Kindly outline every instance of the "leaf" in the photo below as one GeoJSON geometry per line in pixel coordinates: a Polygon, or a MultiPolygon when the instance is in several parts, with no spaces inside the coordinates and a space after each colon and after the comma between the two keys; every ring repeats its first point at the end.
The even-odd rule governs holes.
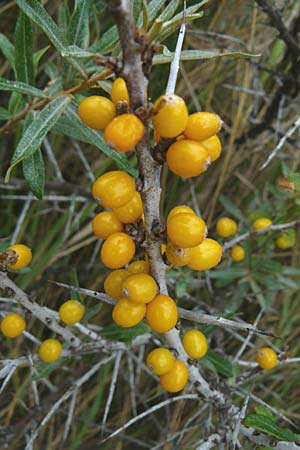
{"type": "MultiPolygon", "coordinates": [[[[160,10],[164,7],[165,1],[159,0],[153,0],[148,3],[144,2],[144,8],[142,9],[146,9],[147,19],[147,24],[151,25],[151,24],[157,16],[160,10]]],[[[140,16],[137,23],[137,27],[139,28],[143,25],[145,25],[144,22],[144,10],[140,15],[140,16]]],[[[147,29],[144,30],[147,31],[147,29]]]]}
{"type": "Polygon", "coordinates": [[[95,53],[92,53],[88,51],[82,49],[75,45],[73,45],[66,47],[61,53],[63,57],[83,58],[91,58],[95,57],[95,53]]]}
{"type": "Polygon", "coordinates": [[[175,288],[176,294],[176,298],[180,299],[181,298],[183,297],[186,292],[187,288],[186,279],[182,277],[179,277],[176,282],[176,286],[175,288]]]}
{"type": "Polygon", "coordinates": [[[166,21],[170,19],[176,11],[181,3],[181,0],[171,0],[169,4],[166,6],[162,12],[158,17],[161,21],[166,21]]]}
{"type": "Polygon", "coordinates": [[[25,106],[26,102],[24,96],[20,94],[22,93],[16,92],[12,92],[11,96],[10,97],[8,106],[8,110],[11,115],[13,115],[20,111],[25,106]]]}
{"type": "Polygon", "coordinates": [[[0,106],[0,119],[1,121],[8,120],[11,118],[11,115],[9,111],[4,108],[0,106]]]}
{"type": "Polygon", "coordinates": [[[16,26],[15,54],[15,65],[17,80],[23,82],[30,84],[34,84],[34,74],[33,51],[33,33],[30,19],[21,11],[20,11],[16,26]]]}
{"type": "MultiPolygon", "coordinates": [[[[256,57],[260,55],[249,54],[241,52],[233,52],[223,53],[215,52],[200,50],[185,50],[181,52],[180,59],[181,61],[202,60],[218,58],[223,57],[246,58],[256,57]]],[[[163,54],[155,55],[153,61],[153,65],[165,64],[172,62],[174,57],[174,53],[166,49],[166,50],[163,54]]]]}
{"type": "Polygon", "coordinates": [[[137,174],[136,170],[132,168],[129,164],[127,159],[125,155],[112,150],[105,144],[102,133],[98,131],[92,129],[83,124],[79,118],[75,108],[69,106],[66,111],[66,115],[60,119],[54,128],[53,131],[59,134],[63,134],[95,146],[99,149],[110,158],[115,161],[119,168],[129,173],[134,176],[138,175],[137,174]]]}
{"type": "Polygon", "coordinates": [[[34,67],[34,71],[36,74],[39,63],[39,62],[42,57],[50,47],[51,46],[47,46],[42,49],[34,53],[33,58],[34,67]]]}
{"type": "Polygon", "coordinates": [[[26,83],[24,83],[20,81],[13,81],[7,80],[1,77],[0,78],[0,90],[7,91],[11,91],[29,95],[36,97],[45,98],[47,98],[47,96],[44,92],[37,88],[26,83]]]}
{"type": "Polygon", "coordinates": [[[31,191],[38,199],[42,199],[44,194],[45,176],[45,168],[41,150],[39,148],[31,157],[23,159],[22,163],[24,176],[31,191]]]}
{"type": "Polygon", "coordinates": [[[133,5],[133,13],[135,22],[137,22],[139,16],[142,8],[142,0],[134,0],[133,5]]]}
{"type": "Polygon", "coordinates": [[[294,433],[290,430],[286,428],[282,428],[277,425],[272,418],[264,414],[259,414],[249,414],[244,420],[244,425],[255,429],[272,436],[280,441],[286,441],[291,442],[299,440],[299,435],[294,433]]]}
{"type": "Polygon", "coordinates": [[[240,209],[229,200],[229,198],[222,194],[220,194],[219,199],[220,202],[227,212],[234,217],[242,221],[244,220],[244,216],[240,209]]]}
{"type": "Polygon", "coordinates": [[[117,28],[115,25],[112,27],[103,34],[100,39],[89,47],[89,51],[91,52],[95,52],[100,53],[104,55],[113,49],[115,45],[118,41],[118,33],[117,28]]]}
{"type": "Polygon", "coordinates": [[[14,48],[13,44],[9,41],[7,37],[1,33],[0,34],[0,49],[5,57],[8,61],[13,70],[15,70],[15,59],[14,48]]]}
{"type": "Polygon", "coordinates": [[[23,135],[15,151],[9,168],[5,178],[5,182],[8,182],[11,173],[14,167],[25,158],[31,157],[41,145],[43,140],[47,134],[55,124],[67,105],[70,101],[70,97],[62,96],[50,102],[43,110],[36,113],[35,117],[32,123],[24,130],[23,135]]]}
{"type": "Polygon", "coordinates": [[[150,327],[143,321],[133,327],[129,328],[124,328],[119,326],[115,324],[109,325],[103,328],[100,332],[101,336],[111,339],[115,339],[125,341],[127,341],[133,338],[149,332],[151,331],[150,327]]]}
{"type": "Polygon", "coordinates": [[[256,414],[263,415],[268,417],[274,421],[275,419],[275,417],[270,410],[265,407],[261,405],[259,405],[255,407],[255,410],[256,414]]]}
{"type": "MultiPolygon", "coordinates": [[[[43,30],[50,40],[54,46],[61,53],[65,47],[67,47],[69,44],[63,33],[50,16],[45,9],[38,0],[15,0],[20,9],[34,22],[43,30]]],[[[82,69],[78,62],[72,59],[70,59],[71,64],[82,74],[82,69]]],[[[84,77],[86,75],[83,73],[84,77]]]]}
{"type": "Polygon", "coordinates": [[[215,352],[212,351],[208,351],[207,355],[206,353],[205,359],[211,363],[215,368],[217,372],[229,378],[233,376],[233,370],[232,363],[224,358],[219,354],[215,352]]]}

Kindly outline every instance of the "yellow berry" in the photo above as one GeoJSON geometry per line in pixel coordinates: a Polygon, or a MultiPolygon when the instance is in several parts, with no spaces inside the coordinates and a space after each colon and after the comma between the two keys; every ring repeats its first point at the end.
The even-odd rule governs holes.
{"type": "Polygon", "coordinates": [[[286,233],[282,233],[276,240],[276,246],[281,249],[287,249],[292,248],[295,244],[296,240],[295,233],[288,234],[286,233]]]}
{"type": "Polygon", "coordinates": [[[109,236],[104,242],[102,246],[100,255],[102,263],[107,267],[111,269],[118,269],[129,263],[133,257],[135,253],[135,244],[131,237],[126,234],[121,232],[117,232],[109,236]]]}
{"type": "Polygon", "coordinates": [[[127,152],[133,150],[135,146],[139,143],[144,133],[144,125],[140,119],[136,116],[132,114],[123,114],[114,118],[108,125],[105,129],[104,134],[104,138],[105,142],[113,147],[116,151],[121,152],[127,152]]]}
{"type": "Polygon", "coordinates": [[[169,219],[173,216],[180,213],[186,213],[195,214],[194,210],[191,208],[187,206],[183,205],[179,205],[173,208],[172,208],[167,217],[166,223],[168,223],[169,219]]]}
{"type": "Polygon", "coordinates": [[[168,238],[175,246],[185,248],[189,248],[194,247],[200,244],[204,239],[206,235],[207,230],[205,222],[199,217],[194,214],[186,213],[179,213],[170,218],[167,223],[167,230],[168,238]]]}
{"type": "Polygon", "coordinates": [[[15,263],[6,263],[7,267],[14,270],[18,270],[23,268],[29,265],[32,259],[32,253],[30,249],[30,248],[25,245],[21,244],[16,244],[11,246],[6,250],[11,250],[15,252],[16,254],[17,259],[15,263]]]}
{"type": "Polygon", "coordinates": [[[133,196],[129,201],[129,202],[122,206],[114,209],[114,212],[120,222],[125,223],[133,223],[137,221],[142,216],[143,212],[143,205],[141,197],[139,192],[135,192],[133,196]]]}
{"type": "Polygon", "coordinates": [[[76,300],[68,300],[60,306],[59,310],[59,314],[60,320],[66,324],[70,325],[79,322],[82,318],[84,314],[85,310],[84,306],[78,301],[76,300]]]}
{"type": "Polygon", "coordinates": [[[199,142],[192,140],[183,139],[174,143],[167,149],[166,158],[167,164],[169,168],[175,175],[183,177],[195,177],[206,171],[210,162],[210,158],[208,150],[199,142]]]}
{"type": "Polygon", "coordinates": [[[123,226],[114,211],[105,211],[98,214],[93,218],[92,223],[92,230],[95,235],[100,238],[105,239],[109,237],[112,234],[116,232],[123,231],[123,226]]]}
{"type": "Polygon", "coordinates": [[[188,331],[184,333],[182,343],[185,350],[189,357],[195,359],[199,359],[205,356],[206,352],[207,354],[208,346],[207,341],[205,335],[201,331],[193,329],[188,331]]]}
{"type": "Polygon", "coordinates": [[[144,273],[136,273],[128,276],[122,283],[122,290],[123,296],[134,302],[142,303],[146,304],[152,301],[156,295],[158,290],[157,284],[153,277],[148,274],[144,273]]]}
{"type": "Polygon", "coordinates": [[[147,260],[139,260],[131,263],[129,265],[127,269],[130,273],[149,273],[150,270],[149,265],[149,261],[147,260]]]}
{"type": "Polygon", "coordinates": [[[231,250],[230,255],[233,261],[238,262],[244,260],[245,256],[245,251],[243,247],[239,245],[234,245],[231,250]]]}
{"type": "Polygon", "coordinates": [[[130,274],[130,272],[126,269],[118,269],[109,273],[105,279],[104,284],[104,292],[112,298],[118,300],[122,298],[122,283],[130,274]]]}
{"type": "Polygon", "coordinates": [[[147,366],[154,375],[160,376],[165,374],[169,372],[172,368],[175,362],[174,356],[168,349],[164,348],[156,348],[150,352],[147,356],[146,361],[147,366]]]}
{"type": "Polygon", "coordinates": [[[259,349],[256,354],[256,360],[259,365],[261,368],[269,370],[274,368],[277,364],[278,360],[277,356],[273,349],[272,349],[268,347],[264,347],[260,349],[259,349]]]}
{"type": "Polygon", "coordinates": [[[171,264],[178,267],[187,265],[191,257],[191,249],[189,248],[182,248],[174,246],[174,244],[170,243],[168,243],[166,247],[166,255],[169,262],[171,264]]]}
{"type": "Polygon", "coordinates": [[[219,236],[222,237],[226,238],[232,236],[236,233],[238,228],[237,223],[233,220],[227,217],[223,217],[219,219],[218,220],[216,226],[216,231],[219,236]]]}
{"type": "Polygon", "coordinates": [[[116,111],[115,106],[112,101],[102,96],[89,96],[80,102],[78,109],[78,114],[83,123],[89,127],[98,130],[104,130],[105,128],[111,121],[116,115],[116,111]]]}
{"type": "Polygon", "coordinates": [[[220,262],[222,255],[222,248],[220,244],[216,241],[207,237],[200,245],[191,249],[191,258],[187,265],[190,268],[194,270],[208,270],[216,266],[220,262]]]}
{"type": "Polygon", "coordinates": [[[116,104],[121,101],[125,101],[129,104],[129,96],[128,91],[125,80],[124,79],[119,77],[113,83],[111,93],[111,98],[114,104],[116,104]]]}
{"type": "Polygon", "coordinates": [[[146,305],[143,303],[139,303],[133,302],[126,298],[121,298],[118,302],[113,308],[112,317],[115,323],[120,326],[125,328],[132,327],[136,325],[144,318],[146,310],[146,305]]]}
{"type": "Polygon", "coordinates": [[[160,377],[160,386],[168,392],[174,393],[178,392],[183,389],[186,385],[188,380],[188,369],[185,363],[181,362],[183,361],[176,360],[171,370],[165,374],[160,377]]]}
{"type": "Polygon", "coordinates": [[[25,329],[26,325],[25,321],[22,316],[16,313],[9,313],[2,319],[0,327],[1,331],[3,335],[10,338],[14,338],[21,335],[25,329]]]}
{"type": "Polygon", "coordinates": [[[165,333],[169,331],[174,328],[177,322],[178,318],[178,313],[176,304],[172,298],[162,294],[158,294],[152,301],[146,305],[146,318],[147,322],[151,328],[155,331],[159,333],[165,333]]]}
{"type": "Polygon", "coordinates": [[[198,141],[202,141],[207,139],[215,135],[221,128],[222,122],[219,116],[213,113],[209,112],[197,112],[190,115],[188,118],[186,127],[184,131],[185,138],[198,141]]]}
{"type": "Polygon", "coordinates": [[[101,176],[97,178],[92,188],[92,194],[93,198],[107,208],[117,208],[122,206],[129,202],[133,196],[136,191],[134,179],[126,173],[121,171],[110,171],[101,176]]]}
{"type": "Polygon", "coordinates": [[[44,341],[43,341],[39,348],[39,355],[40,359],[44,362],[51,363],[57,360],[60,356],[62,352],[62,346],[60,342],[56,339],[48,339],[44,341]]]}
{"type": "Polygon", "coordinates": [[[211,162],[215,161],[220,157],[222,148],[220,138],[216,135],[213,136],[207,139],[203,140],[200,141],[201,145],[205,147],[208,151],[210,158],[211,162]]]}
{"type": "Polygon", "coordinates": [[[272,221],[270,219],[263,217],[255,220],[252,225],[253,229],[257,231],[258,230],[266,228],[272,225],[272,221]]]}
{"type": "Polygon", "coordinates": [[[157,99],[153,106],[152,119],[153,124],[155,132],[161,137],[168,138],[175,137],[182,133],[185,128],[187,121],[188,117],[188,113],[186,105],[183,99],[173,94],[167,94],[162,96],[157,99]]]}

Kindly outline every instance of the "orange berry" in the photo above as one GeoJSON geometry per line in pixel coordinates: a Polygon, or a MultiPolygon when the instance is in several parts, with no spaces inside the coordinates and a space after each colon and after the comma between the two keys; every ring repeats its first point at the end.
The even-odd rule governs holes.
{"type": "Polygon", "coordinates": [[[143,205],[141,197],[139,192],[135,192],[133,196],[129,201],[129,202],[122,206],[114,209],[114,212],[120,222],[125,223],[133,223],[137,221],[142,216],[143,212],[143,205]]]}
{"type": "Polygon", "coordinates": [[[82,318],[84,314],[85,310],[84,306],[78,301],[76,300],[68,300],[60,306],[59,310],[59,314],[60,320],[66,324],[71,325],[76,323],[80,321],[82,318]]]}
{"type": "Polygon", "coordinates": [[[123,114],[116,117],[109,123],[105,129],[104,134],[104,138],[105,142],[112,146],[116,151],[121,152],[127,152],[133,149],[138,143],[141,139],[144,133],[144,125],[140,119],[136,116],[132,114],[123,114]]]}
{"type": "Polygon", "coordinates": [[[173,216],[180,213],[186,213],[195,214],[195,213],[192,208],[189,207],[184,205],[179,205],[173,208],[172,208],[167,217],[166,223],[168,223],[169,219],[173,216]]]}
{"type": "Polygon", "coordinates": [[[164,333],[169,331],[174,328],[177,322],[178,318],[178,313],[177,309],[176,304],[172,298],[166,295],[158,294],[146,307],[146,319],[150,327],[155,331],[159,333],[164,333]]]}
{"type": "Polygon", "coordinates": [[[208,270],[216,266],[220,262],[222,255],[222,248],[220,244],[216,241],[207,237],[200,245],[191,249],[191,258],[187,265],[194,270],[208,270]]]}
{"type": "Polygon", "coordinates": [[[133,257],[135,253],[135,244],[130,236],[122,232],[116,232],[109,236],[104,242],[102,246],[100,255],[102,263],[107,267],[111,269],[118,269],[129,263],[133,257]]]}
{"type": "Polygon", "coordinates": [[[100,238],[105,239],[115,232],[123,231],[123,226],[114,211],[105,211],[98,214],[93,218],[92,223],[92,230],[95,235],[100,238]]]}
{"type": "Polygon", "coordinates": [[[126,269],[118,269],[113,271],[108,274],[104,281],[104,292],[112,298],[118,300],[122,298],[122,283],[130,274],[130,272],[126,269]]]}
{"type": "Polygon", "coordinates": [[[10,338],[14,338],[19,336],[22,334],[26,327],[26,325],[25,321],[23,317],[16,313],[8,313],[2,320],[0,326],[1,331],[3,335],[10,338]]]}
{"type": "Polygon", "coordinates": [[[199,359],[205,356],[207,352],[208,348],[208,344],[205,335],[201,331],[193,329],[195,330],[190,330],[184,333],[182,343],[185,350],[189,357],[195,359],[199,359]]]}
{"type": "Polygon", "coordinates": [[[245,251],[243,247],[238,245],[236,245],[232,247],[230,255],[233,261],[238,262],[244,260],[245,256],[245,251]]]}
{"type": "Polygon", "coordinates": [[[216,134],[220,129],[222,125],[222,122],[219,116],[213,113],[209,112],[196,112],[196,113],[189,115],[184,133],[186,138],[198,141],[206,140],[216,134]]]}
{"type": "Polygon", "coordinates": [[[205,222],[199,217],[194,214],[186,213],[179,213],[170,218],[167,223],[167,232],[169,240],[177,247],[188,248],[194,247],[200,244],[204,239],[206,235],[207,230],[205,222]]]}
{"type": "Polygon", "coordinates": [[[121,298],[118,302],[113,308],[112,317],[115,323],[120,326],[125,328],[132,327],[136,325],[145,317],[146,307],[144,303],[138,303],[132,302],[126,298],[121,298]]]}
{"type": "Polygon", "coordinates": [[[191,257],[191,249],[189,248],[182,248],[174,246],[174,244],[170,243],[168,243],[166,247],[166,255],[169,262],[171,264],[178,267],[187,265],[191,257]]]}
{"type": "Polygon", "coordinates": [[[92,197],[100,203],[107,208],[117,208],[122,206],[126,204],[133,196],[136,191],[134,179],[126,173],[121,171],[110,171],[97,178],[93,185],[92,190],[92,197]]]}
{"type": "Polygon", "coordinates": [[[232,236],[237,233],[238,228],[237,223],[233,220],[227,217],[219,218],[216,224],[216,231],[219,236],[226,238],[232,236]]]}
{"type": "Polygon", "coordinates": [[[165,374],[160,377],[160,386],[168,392],[174,393],[178,392],[183,389],[186,385],[188,380],[188,369],[185,363],[179,360],[176,360],[171,370],[165,374]]]}
{"type": "Polygon", "coordinates": [[[62,346],[60,342],[56,339],[48,339],[44,341],[43,341],[39,348],[39,355],[40,359],[44,362],[51,363],[57,360],[60,356],[62,352],[62,346]]]}
{"type": "Polygon", "coordinates": [[[23,268],[29,265],[32,259],[32,253],[30,249],[30,248],[25,245],[21,244],[16,244],[11,246],[6,250],[11,250],[15,252],[16,254],[17,259],[15,263],[14,264],[10,263],[6,263],[7,267],[14,270],[18,270],[23,268]]]}
{"type": "Polygon", "coordinates": [[[167,164],[169,168],[175,175],[183,177],[195,177],[206,171],[210,162],[210,158],[208,150],[199,142],[192,140],[183,139],[174,143],[167,149],[166,158],[167,164]]]}
{"type": "Polygon", "coordinates": [[[136,273],[128,276],[122,283],[122,290],[123,296],[134,302],[141,303],[145,304],[151,302],[157,294],[158,288],[157,284],[153,277],[148,274],[144,273],[136,273]]]}
{"type": "Polygon", "coordinates": [[[182,133],[185,128],[187,121],[188,117],[188,113],[186,105],[183,99],[173,94],[167,94],[162,96],[157,99],[153,106],[152,119],[153,124],[155,132],[161,137],[170,138],[175,137],[182,133]]]}
{"type": "Polygon", "coordinates": [[[274,368],[277,364],[278,360],[276,353],[271,348],[267,347],[262,347],[264,348],[259,349],[256,354],[256,360],[257,362],[261,368],[269,370],[274,368]]]}
{"type": "Polygon", "coordinates": [[[164,348],[156,348],[150,352],[147,356],[146,361],[147,366],[154,375],[160,376],[165,374],[169,372],[172,368],[175,362],[174,356],[168,349],[164,348]]]}
{"type": "Polygon", "coordinates": [[[131,263],[129,265],[127,269],[130,273],[149,273],[150,270],[149,265],[149,261],[147,260],[139,260],[131,263]]]}
{"type": "Polygon", "coordinates": [[[80,102],[78,109],[78,114],[83,123],[89,127],[98,130],[103,130],[111,121],[115,117],[116,113],[115,107],[112,101],[102,96],[89,96],[80,102]]]}
{"type": "Polygon", "coordinates": [[[211,161],[212,162],[216,161],[219,157],[220,157],[222,148],[220,138],[216,135],[213,136],[207,139],[203,140],[200,141],[201,145],[205,147],[208,151],[211,161]]]}
{"type": "Polygon", "coordinates": [[[269,218],[263,217],[255,220],[252,225],[253,229],[257,231],[258,230],[266,228],[273,224],[272,222],[269,218]]]}
{"type": "Polygon", "coordinates": [[[119,77],[113,83],[111,91],[111,98],[114,104],[116,104],[121,101],[125,101],[129,104],[129,96],[127,86],[125,81],[123,78],[119,77]]]}

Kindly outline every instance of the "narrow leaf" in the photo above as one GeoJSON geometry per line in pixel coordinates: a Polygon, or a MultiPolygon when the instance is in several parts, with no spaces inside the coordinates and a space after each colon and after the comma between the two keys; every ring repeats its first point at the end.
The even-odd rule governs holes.
{"type": "Polygon", "coordinates": [[[34,71],[36,74],[39,63],[39,62],[42,57],[50,47],[51,46],[46,46],[46,47],[34,53],[33,57],[34,67],[34,71]]]}
{"type": "Polygon", "coordinates": [[[11,162],[11,165],[8,170],[6,176],[5,181],[8,182],[10,174],[15,166],[24,159],[32,156],[41,145],[43,140],[47,134],[55,124],[62,113],[65,110],[66,106],[70,101],[69,97],[62,96],[52,101],[42,110],[36,113],[35,117],[31,124],[24,130],[23,135],[16,149],[11,162]]]}
{"type": "Polygon", "coordinates": [[[272,418],[267,416],[263,414],[249,414],[244,420],[245,425],[255,429],[272,436],[280,441],[286,441],[290,442],[299,440],[299,435],[294,433],[290,430],[286,428],[282,428],[277,425],[272,418]]]}
{"type": "Polygon", "coordinates": [[[1,121],[10,119],[11,117],[11,115],[9,111],[2,107],[0,107],[0,119],[1,121]]]}
{"type": "Polygon", "coordinates": [[[15,64],[14,47],[13,45],[4,34],[0,33],[0,49],[3,54],[8,61],[11,67],[15,70],[15,64]]]}
{"type": "Polygon", "coordinates": [[[91,0],[77,0],[75,9],[70,21],[69,27],[68,28],[67,37],[70,44],[80,46],[78,47],[86,48],[88,44],[89,32],[89,15],[91,4],[91,0]]]}
{"type": "Polygon", "coordinates": [[[82,49],[75,45],[72,45],[67,47],[62,51],[61,55],[65,57],[82,58],[93,58],[95,55],[95,53],[92,53],[88,51],[82,49]]]}
{"type": "Polygon", "coordinates": [[[103,54],[103,55],[107,53],[113,49],[115,45],[118,41],[118,33],[117,28],[115,25],[112,27],[103,34],[99,40],[90,46],[89,51],[93,52],[97,52],[103,54]]]}
{"type": "MultiPolygon", "coordinates": [[[[165,1],[157,0],[153,0],[148,3],[144,2],[144,7],[146,8],[147,14],[147,22],[148,22],[150,26],[151,24],[157,16],[160,10],[164,7],[165,1]]],[[[141,28],[142,22],[144,26],[144,12],[142,12],[138,20],[137,26],[141,28]]]]}
{"type": "MultiPolygon", "coordinates": [[[[258,56],[258,55],[244,53],[242,52],[233,52],[223,53],[207,51],[199,50],[185,50],[181,52],[180,59],[181,61],[202,60],[218,58],[223,57],[246,58],[250,58],[258,56]]],[[[169,63],[173,61],[174,56],[174,52],[165,51],[164,54],[154,56],[153,64],[156,65],[169,63]]]]}
{"type": "Polygon", "coordinates": [[[44,92],[37,88],[26,83],[25,83],[18,81],[13,81],[7,80],[1,77],[0,78],[0,90],[7,91],[20,92],[18,93],[34,96],[34,97],[47,98],[47,96],[44,92]]]}
{"type": "Polygon", "coordinates": [[[44,194],[45,176],[45,168],[41,150],[39,148],[30,158],[26,158],[22,161],[23,167],[23,172],[31,192],[39,199],[42,199],[44,194]]]}
{"type": "Polygon", "coordinates": [[[15,54],[15,66],[16,70],[17,80],[23,82],[30,84],[34,84],[34,74],[33,51],[33,33],[30,19],[21,11],[20,11],[16,26],[15,54]]]}

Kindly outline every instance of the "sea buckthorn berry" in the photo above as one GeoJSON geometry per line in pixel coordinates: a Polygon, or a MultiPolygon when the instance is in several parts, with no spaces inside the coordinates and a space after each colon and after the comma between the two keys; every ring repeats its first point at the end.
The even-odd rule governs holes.
{"type": "Polygon", "coordinates": [[[121,171],[110,171],[97,178],[92,188],[92,197],[100,203],[107,208],[117,208],[122,206],[129,202],[133,196],[136,191],[134,179],[126,173],[121,171]]]}
{"type": "Polygon", "coordinates": [[[14,270],[18,270],[23,268],[29,265],[32,259],[32,253],[30,249],[30,248],[25,245],[21,244],[16,244],[11,246],[6,250],[11,250],[15,252],[17,258],[15,263],[6,263],[7,267],[14,270]]]}
{"type": "Polygon", "coordinates": [[[188,118],[186,127],[184,131],[185,138],[199,141],[205,140],[216,134],[220,129],[222,125],[222,122],[219,116],[213,113],[209,112],[197,112],[190,115],[188,118]]]}
{"type": "Polygon", "coordinates": [[[25,321],[22,316],[16,313],[9,313],[2,319],[0,327],[1,331],[3,335],[10,338],[14,338],[22,334],[22,333],[25,329],[26,325],[25,321]]]}
{"type": "Polygon", "coordinates": [[[188,118],[188,111],[184,100],[176,95],[172,94],[167,94],[162,96],[157,99],[153,106],[152,119],[154,130],[158,133],[160,137],[169,138],[175,137],[182,133],[186,126],[188,118]]]}
{"type": "Polygon", "coordinates": [[[179,205],[173,208],[172,208],[167,217],[166,223],[168,223],[169,219],[173,216],[180,213],[188,213],[196,215],[192,208],[189,207],[184,205],[179,205]]]}
{"type": "Polygon", "coordinates": [[[257,231],[258,230],[266,228],[272,225],[272,221],[268,218],[263,217],[255,220],[252,225],[253,229],[257,231]]]}
{"type": "Polygon", "coordinates": [[[70,325],[79,322],[82,318],[84,314],[85,310],[84,306],[78,301],[76,300],[68,300],[60,306],[59,310],[59,314],[60,320],[66,324],[70,325]]]}
{"type": "Polygon", "coordinates": [[[133,196],[129,201],[129,202],[122,206],[114,209],[114,212],[120,222],[125,223],[133,223],[137,221],[142,216],[143,212],[143,205],[141,197],[139,192],[135,192],[133,196]]]}
{"type": "Polygon", "coordinates": [[[197,359],[204,357],[207,352],[208,348],[206,337],[201,331],[193,329],[188,331],[184,333],[182,343],[185,350],[187,354],[190,358],[197,359]]]}
{"type": "Polygon", "coordinates": [[[216,135],[215,135],[207,139],[200,141],[201,145],[205,147],[208,151],[211,161],[212,162],[216,161],[220,156],[221,154],[222,147],[221,142],[218,136],[216,135]]]}
{"type": "Polygon", "coordinates": [[[172,353],[168,349],[164,348],[156,348],[147,355],[146,362],[147,366],[154,375],[160,376],[165,374],[169,372],[172,368],[175,362],[175,359],[172,353]]]}
{"type": "Polygon", "coordinates": [[[105,97],[101,96],[89,96],[80,102],[78,109],[78,114],[83,123],[89,127],[98,130],[104,130],[105,128],[111,121],[116,115],[116,111],[114,103],[110,100],[105,97]]]}
{"type": "Polygon", "coordinates": [[[158,294],[146,307],[146,319],[150,327],[155,331],[159,333],[164,333],[169,331],[174,328],[177,322],[178,318],[178,313],[176,304],[172,298],[162,294],[158,294]]]}
{"type": "Polygon", "coordinates": [[[57,360],[60,356],[62,352],[62,346],[60,342],[56,339],[46,339],[48,340],[43,341],[39,348],[39,356],[42,361],[47,363],[51,363],[57,360]]]}
{"type": "Polygon", "coordinates": [[[168,392],[174,393],[178,392],[183,389],[186,385],[188,380],[188,369],[186,365],[181,360],[176,360],[171,370],[165,374],[160,377],[160,386],[168,392]]]}
{"type": "Polygon", "coordinates": [[[125,101],[129,104],[129,96],[127,87],[126,83],[124,79],[119,77],[113,83],[111,91],[111,98],[114,104],[116,104],[121,101],[125,101]]]}
{"type": "Polygon", "coordinates": [[[149,261],[147,260],[140,260],[130,263],[127,269],[130,273],[148,273],[150,272],[149,261]]]}
{"type": "Polygon", "coordinates": [[[168,243],[166,247],[166,255],[169,262],[171,264],[178,267],[187,265],[191,257],[191,249],[189,248],[183,248],[174,246],[174,244],[170,243],[168,243]]]}
{"type": "Polygon", "coordinates": [[[158,289],[157,284],[153,277],[148,274],[144,273],[139,273],[130,275],[123,281],[122,286],[122,290],[123,296],[134,302],[146,304],[153,300],[157,293],[158,289]]]}
{"type": "Polygon", "coordinates": [[[233,220],[227,217],[223,217],[219,219],[218,220],[216,226],[216,231],[219,236],[222,237],[226,238],[232,236],[237,233],[238,228],[237,223],[233,220]]]}
{"type": "Polygon", "coordinates": [[[191,249],[191,258],[188,264],[187,263],[188,267],[194,270],[208,270],[216,266],[220,262],[222,255],[222,248],[220,244],[216,241],[207,237],[200,245],[191,249]]]}
{"type": "Polygon", "coordinates": [[[113,271],[108,274],[104,281],[104,289],[105,293],[114,299],[118,300],[122,298],[122,283],[130,274],[130,272],[126,269],[118,269],[113,271]]]}
{"type": "Polygon", "coordinates": [[[132,327],[136,325],[144,318],[146,310],[146,305],[143,303],[138,303],[132,302],[126,298],[121,298],[118,302],[113,308],[112,317],[115,323],[120,326],[125,328],[132,327]]]}
{"type": "Polygon", "coordinates": [[[233,261],[238,262],[243,261],[245,257],[245,251],[243,247],[239,245],[234,245],[231,250],[230,255],[233,261]]]}
{"type": "Polygon", "coordinates": [[[267,347],[262,347],[264,348],[259,349],[256,354],[256,360],[257,362],[261,368],[269,370],[274,368],[277,364],[278,360],[276,353],[271,348],[267,347]]]}
{"type": "Polygon", "coordinates": [[[106,143],[112,146],[116,151],[121,152],[127,152],[132,150],[138,143],[141,139],[143,135],[144,131],[144,125],[140,119],[136,116],[132,114],[123,114],[116,117],[109,123],[105,129],[104,134],[104,139],[106,143]]]}
{"type": "Polygon", "coordinates": [[[194,247],[198,245],[203,241],[206,236],[207,230],[205,222],[199,217],[194,214],[185,213],[181,213],[175,215],[168,220],[167,225],[167,232],[169,240],[177,247],[188,248],[194,247]]]}
{"type": "Polygon", "coordinates": [[[282,233],[276,240],[276,246],[281,249],[287,249],[291,248],[295,245],[296,241],[296,238],[295,233],[282,233]]]}
{"type": "Polygon", "coordinates": [[[198,142],[191,140],[184,139],[173,143],[168,149],[166,155],[166,159],[168,167],[175,175],[183,177],[195,177],[206,171],[210,163],[210,157],[207,149],[198,142]]]}
{"type": "Polygon", "coordinates": [[[109,237],[112,234],[116,232],[123,231],[123,226],[121,222],[113,211],[105,211],[98,214],[93,218],[92,223],[92,230],[95,235],[100,238],[105,239],[109,237]]]}
{"type": "Polygon", "coordinates": [[[133,257],[135,253],[135,244],[131,237],[126,234],[121,232],[117,232],[109,236],[104,242],[102,246],[100,255],[102,263],[107,267],[111,269],[118,269],[129,263],[133,257]]]}

